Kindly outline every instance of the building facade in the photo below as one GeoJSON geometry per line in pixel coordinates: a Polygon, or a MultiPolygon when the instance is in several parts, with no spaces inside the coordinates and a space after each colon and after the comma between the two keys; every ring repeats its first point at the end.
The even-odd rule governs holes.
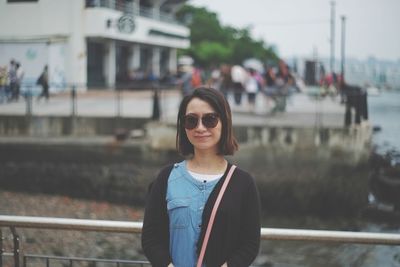
{"type": "Polygon", "coordinates": [[[36,80],[44,66],[48,64],[51,84],[55,86],[64,86],[70,84],[76,84],[80,88],[113,88],[139,77],[160,77],[168,73],[176,73],[177,63],[177,49],[186,48],[190,45],[189,38],[190,32],[188,28],[178,23],[174,18],[174,14],[186,0],[4,0],[0,0],[0,65],[7,65],[12,58],[20,62],[25,71],[25,81],[36,80]]]}

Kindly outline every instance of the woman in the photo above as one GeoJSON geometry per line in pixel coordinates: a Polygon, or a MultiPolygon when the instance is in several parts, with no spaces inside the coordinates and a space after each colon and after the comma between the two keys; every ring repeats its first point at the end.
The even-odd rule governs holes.
{"type": "MultiPolygon", "coordinates": [[[[153,266],[194,267],[196,264],[212,209],[223,182],[231,165],[223,155],[232,155],[239,148],[233,133],[230,107],[221,93],[214,89],[208,88],[197,88],[189,95],[184,97],[180,105],[177,121],[177,150],[188,159],[162,169],[157,178],[151,185],[147,201],[143,225],[142,240],[143,251],[153,266]]],[[[220,204],[215,219],[203,261],[205,267],[235,266],[242,267],[250,265],[258,253],[260,237],[260,221],[258,192],[253,179],[248,173],[236,167],[220,204]]]]}

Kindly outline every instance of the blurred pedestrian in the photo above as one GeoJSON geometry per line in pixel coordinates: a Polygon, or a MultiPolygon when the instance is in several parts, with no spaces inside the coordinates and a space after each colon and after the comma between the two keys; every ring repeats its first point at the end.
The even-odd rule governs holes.
{"type": "Polygon", "coordinates": [[[10,60],[10,65],[8,73],[9,85],[7,94],[8,96],[9,101],[10,101],[14,100],[14,96],[17,89],[17,72],[16,61],[13,59],[10,60]]]}
{"type": "Polygon", "coordinates": [[[182,96],[185,96],[191,94],[194,88],[193,89],[192,83],[193,67],[190,65],[183,65],[179,67],[179,75],[178,84],[180,85],[181,89],[182,96]]]}
{"type": "Polygon", "coordinates": [[[0,66],[0,103],[7,101],[7,77],[8,79],[7,70],[7,66],[0,66]]]}
{"type": "Polygon", "coordinates": [[[242,66],[238,65],[234,65],[231,69],[231,76],[233,84],[233,88],[235,104],[237,105],[241,105],[242,95],[242,94],[245,89],[245,83],[247,80],[248,76],[246,71],[242,66]]]}
{"type": "Polygon", "coordinates": [[[48,67],[49,66],[45,65],[44,68],[37,81],[37,85],[39,85],[42,87],[42,91],[41,92],[37,99],[38,102],[44,96],[47,102],[49,99],[49,82],[48,67]]]}
{"type": "Polygon", "coordinates": [[[249,173],[231,164],[225,159],[225,155],[233,155],[238,148],[237,142],[233,134],[231,110],[228,103],[222,94],[216,89],[201,87],[183,98],[179,108],[177,123],[177,150],[187,159],[181,162],[163,168],[155,181],[151,184],[145,210],[142,237],[142,245],[145,254],[153,266],[168,266],[183,267],[206,266],[212,267],[217,266],[249,266],[258,254],[260,239],[260,206],[258,192],[254,180],[249,173]],[[220,202],[220,193],[224,192],[220,202]],[[221,204],[215,207],[216,202],[221,204]]]}
{"type": "Polygon", "coordinates": [[[209,79],[207,83],[208,87],[214,88],[218,90],[220,90],[221,82],[222,79],[220,69],[218,68],[213,68],[211,72],[211,74],[209,79]]]}
{"type": "Polygon", "coordinates": [[[228,95],[232,89],[233,85],[231,73],[231,66],[227,64],[222,64],[220,68],[221,80],[220,86],[220,90],[223,94],[226,99],[227,99],[228,95]]]}
{"type": "Polygon", "coordinates": [[[249,106],[249,110],[254,112],[255,111],[256,95],[258,93],[259,89],[260,88],[259,83],[256,77],[256,71],[253,69],[249,69],[248,72],[248,76],[247,80],[245,84],[245,90],[247,94],[248,104],[249,106]]]}
{"type": "Polygon", "coordinates": [[[12,97],[15,101],[18,101],[19,99],[21,87],[23,81],[24,75],[24,71],[21,65],[22,64],[18,62],[15,64],[16,68],[16,83],[15,90],[12,97]]]}

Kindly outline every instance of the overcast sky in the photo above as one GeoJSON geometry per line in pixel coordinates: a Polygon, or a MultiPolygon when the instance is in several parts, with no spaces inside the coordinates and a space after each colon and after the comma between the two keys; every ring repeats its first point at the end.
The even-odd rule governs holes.
{"type": "MultiPolygon", "coordinates": [[[[330,57],[330,30],[331,0],[246,0],[242,1],[228,0],[190,0],[189,3],[196,6],[202,6],[218,14],[219,19],[222,24],[241,28],[252,25],[252,36],[257,39],[263,39],[266,43],[275,45],[280,55],[284,57],[295,56],[312,56],[316,52],[319,57],[330,57]]],[[[335,44],[335,58],[340,60],[341,36],[341,16],[346,16],[346,44],[345,49],[347,57],[354,57],[362,60],[372,56],[379,59],[400,60],[400,0],[335,0],[335,44]]]]}

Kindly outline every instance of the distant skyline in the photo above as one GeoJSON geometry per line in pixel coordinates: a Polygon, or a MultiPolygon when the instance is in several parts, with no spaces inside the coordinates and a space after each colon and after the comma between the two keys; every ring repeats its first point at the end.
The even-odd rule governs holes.
{"type": "MultiPolygon", "coordinates": [[[[223,25],[229,25],[240,28],[251,26],[252,36],[256,39],[263,39],[267,44],[275,46],[279,54],[283,57],[304,56],[311,57],[316,54],[320,57],[330,58],[330,36],[331,0],[250,0],[242,1],[220,0],[191,0],[187,3],[200,7],[205,7],[210,11],[217,13],[220,21],[223,25]]],[[[345,47],[346,57],[363,60],[373,57],[381,60],[400,61],[400,36],[398,27],[400,26],[400,0],[335,0],[335,60],[341,59],[341,16],[346,16],[346,28],[345,47]]]]}

